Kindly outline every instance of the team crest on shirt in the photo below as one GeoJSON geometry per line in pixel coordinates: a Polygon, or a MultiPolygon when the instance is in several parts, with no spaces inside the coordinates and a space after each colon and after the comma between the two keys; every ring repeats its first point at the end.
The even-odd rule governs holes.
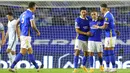
{"type": "Polygon", "coordinates": [[[106,21],[108,21],[108,18],[105,18],[106,21]]]}
{"type": "Polygon", "coordinates": [[[87,26],[82,27],[85,29],[86,29],[89,27],[87,26]]]}
{"type": "Polygon", "coordinates": [[[100,25],[101,23],[102,22],[97,22],[97,25],[100,25]]]}

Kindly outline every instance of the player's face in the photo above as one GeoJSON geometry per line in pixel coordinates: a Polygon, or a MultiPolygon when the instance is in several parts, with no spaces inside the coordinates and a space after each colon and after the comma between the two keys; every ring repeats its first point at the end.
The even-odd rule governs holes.
{"type": "Polygon", "coordinates": [[[104,13],[104,9],[105,8],[101,7],[100,8],[101,13],[104,13]]]}
{"type": "Polygon", "coordinates": [[[37,11],[36,10],[36,4],[33,8],[33,12],[37,11]]]}
{"type": "Polygon", "coordinates": [[[12,16],[8,15],[6,15],[7,19],[10,20],[12,19],[12,16]]]}
{"type": "Polygon", "coordinates": [[[87,15],[87,11],[85,10],[81,10],[80,13],[81,16],[86,16],[87,15]]]}
{"type": "Polygon", "coordinates": [[[96,19],[98,15],[98,13],[96,12],[91,12],[91,15],[92,19],[96,19]]]}

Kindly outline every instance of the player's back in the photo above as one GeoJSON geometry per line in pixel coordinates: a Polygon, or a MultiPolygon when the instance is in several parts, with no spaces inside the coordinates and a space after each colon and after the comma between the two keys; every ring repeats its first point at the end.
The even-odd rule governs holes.
{"type": "Polygon", "coordinates": [[[31,25],[30,20],[34,18],[33,12],[32,12],[28,9],[20,15],[20,25],[21,35],[24,36],[30,36],[31,32],[31,25]]]}
{"type": "MultiPolygon", "coordinates": [[[[78,28],[80,28],[78,29],[84,32],[88,32],[90,28],[89,25],[89,17],[88,17],[85,19],[84,19],[80,17],[79,17],[75,19],[75,27],[78,28]]],[[[77,39],[85,41],[89,39],[88,38],[86,35],[80,34],[77,33],[77,39]]]]}
{"type": "Polygon", "coordinates": [[[108,26],[105,32],[106,37],[115,36],[116,36],[115,29],[115,20],[113,14],[109,12],[107,12],[105,16],[103,17],[105,17],[105,21],[108,25],[108,26]]]}
{"type": "Polygon", "coordinates": [[[102,19],[102,21],[92,20],[90,22],[90,31],[93,35],[94,36],[90,36],[88,40],[91,41],[101,41],[101,36],[102,30],[100,29],[94,28],[94,25],[102,26],[104,22],[102,19]]]}

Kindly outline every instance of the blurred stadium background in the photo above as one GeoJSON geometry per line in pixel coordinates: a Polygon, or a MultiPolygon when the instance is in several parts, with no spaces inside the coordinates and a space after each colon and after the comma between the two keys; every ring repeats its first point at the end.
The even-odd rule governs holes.
{"type": "MultiPolygon", "coordinates": [[[[36,36],[34,32],[32,40],[33,39],[32,43],[34,51],[34,54],[37,60],[37,63],[40,65],[44,64],[43,68],[73,68],[73,55],[74,49],[73,51],[74,45],[74,40],[76,35],[75,30],[74,23],[75,18],[79,16],[79,8],[83,6],[87,7],[88,14],[89,16],[89,12],[94,8],[96,8],[100,12],[99,7],[101,3],[107,3],[110,8],[111,14],[112,12],[116,20],[117,31],[118,30],[119,30],[121,34],[121,35],[117,37],[117,44],[115,50],[116,55],[117,67],[120,69],[126,69],[130,68],[130,21],[130,1],[108,1],[104,0],[100,1],[93,1],[95,0],[89,1],[73,1],[75,0],[67,1],[62,0],[58,1],[59,0],[55,1],[54,0],[50,1],[36,1],[37,7],[37,8],[35,15],[36,19],[36,24],[41,33],[41,36],[39,37],[36,36]]],[[[5,32],[7,29],[7,22],[6,13],[10,11],[14,13],[14,17],[17,19],[23,11],[27,9],[27,4],[28,6],[29,1],[0,1],[0,21],[5,27],[5,32]]],[[[2,59],[0,64],[2,64],[2,68],[6,69],[7,68],[9,67],[9,63],[8,60],[6,52],[5,54],[6,47],[7,49],[7,44],[2,47],[1,58],[2,59]]],[[[33,68],[32,63],[31,65],[28,59],[28,57],[27,55],[23,58],[24,59],[17,64],[18,68],[33,68]]],[[[19,52],[20,48],[19,43],[17,46],[17,53],[19,52]]],[[[98,62],[96,62],[97,66],[94,67],[97,68],[98,68],[98,62]]],[[[80,57],[80,61],[82,60],[82,57],[80,57]]],[[[102,34],[103,36],[104,39],[104,34],[102,34]]],[[[88,67],[88,62],[87,65],[88,67]]],[[[80,62],[79,63],[80,66],[80,62]]]]}

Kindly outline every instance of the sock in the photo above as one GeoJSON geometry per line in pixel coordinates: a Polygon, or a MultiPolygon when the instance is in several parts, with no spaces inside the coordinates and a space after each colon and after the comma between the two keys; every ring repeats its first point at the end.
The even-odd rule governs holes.
{"type": "Polygon", "coordinates": [[[82,65],[85,66],[87,61],[87,56],[84,56],[82,61],[82,65]]]}
{"type": "Polygon", "coordinates": [[[9,60],[11,63],[11,65],[13,61],[12,60],[12,54],[10,53],[6,54],[8,55],[9,60]]]}
{"type": "Polygon", "coordinates": [[[29,58],[31,62],[32,62],[36,69],[38,69],[39,68],[36,62],[35,63],[35,59],[33,55],[34,54],[29,54],[29,58]]]}
{"type": "Polygon", "coordinates": [[[90,64],[90,68],[93,68],[93,56],[90,56],[89,60],[90,64]]]}
{"type": "Polygon", "coordinates": [[[15,59],[16,55],[12,55],[12,63],[15,59]]]}
{"type": "Polygon", "coordinates": [[[12,70],[14,67],[18,62],[19,61],[22,59],[23,55],[20,53],[18,54],[17,55],[12,65],[11,66],[12,70]]]}
{"type": "Polygon", "coordinates": [[[99,62],[101,67],[103,64],[103,58],[101,57],[99,57],[99,62]]]}
{"type": "Polygon", "coordinates": [[[79,56],[74,56],[74,68],[78,68],[78,62],[79,56]]]}
{"type": "Polygon", "coordinates": [[[115,62],[115,57],[114,50],[110,50],[109,52],[110,56],[110,60],[112,64],[112,67],[115,68],[116,67],[115,62]]]}
{"type": "Polygon", "coordinates": [[[107,67],[108,69],[109,67],[110,60],[109,57],[109,52],[108,54],[109,51],[108,50],[104,50],[104,54],[107,67]]]}

